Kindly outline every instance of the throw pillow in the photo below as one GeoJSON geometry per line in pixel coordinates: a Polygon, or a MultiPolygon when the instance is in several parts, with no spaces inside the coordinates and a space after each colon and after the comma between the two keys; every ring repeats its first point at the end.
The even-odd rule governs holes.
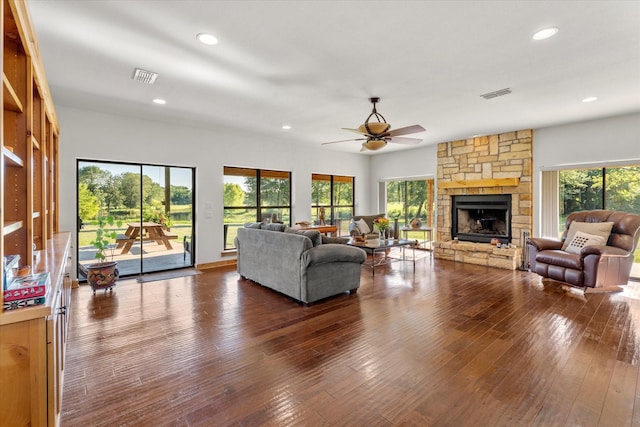
{"type": "Polygon", "coordinates": [[[366,223],[364,219],[359,219],[361,220],[355,221],[355,223],[356,225],[361,234],[367,234],[371,233],[371,230],[367,223],[366,223]]]}
{"type": "Polygon", "coordinates": [[[247,228],[258,229],[262,228],[262,223],[260,222],[249,222],[244,224],[244,228],[247,228]]]}
{"type": "Polygon", "coordinates": [[[614,222],[607,222],[593,223],[573,221],[570,225],[562,249],[566,251],[566,249],[575,236],[575,233],[579,231],[589,234],[603,237],[606,245],[613,226],[614,222]]]}
{"type": "Polygon", "coordinates": [[[321,236],[322,240],[322,243],[325,244],[330,244],[328,243],[335,244],[346,244],[349,240],[349,238],[341,237],[332,237],[324,235],[321,236]]]}
{"type": "Polygon", "coordinates": [[[606,240],[602,236],[593,235],[577,231],[574,236],[574,237],[567,247],[566,251],[575,254],[579,254],[582,248],[586,246],[595,245],[601,245],[606,244],[606,240]]]}
{"type": "Polygon", "coordinates": [[[303,235],[307,237],[311,240],[313,246],[315,247],[322,244],[322,240],[321,235],[317,230],[298,230],[288,227],[283,232],[303,235]]]}
{"type": "Polygon", "coordinates": [[[276,223],[270,223],[268,224],[263,224],[261,228],[265,230],[276,231],[280,232],[284,231],[286,226],[284,224],[276,223]]]}

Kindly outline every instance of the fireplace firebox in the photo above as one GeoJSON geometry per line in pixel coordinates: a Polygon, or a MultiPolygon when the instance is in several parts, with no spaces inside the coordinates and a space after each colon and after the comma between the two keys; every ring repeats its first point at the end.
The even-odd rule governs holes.
{"type": "Polygon", "coordinates": [[[498,239],[502,244],[510,243],[512,238],[511,223],[511,194],[494,194],[490,195],[460,195],[452,196],[451,225],[451,236],[461,241],[488,243],[493,239],[498,239]]]}

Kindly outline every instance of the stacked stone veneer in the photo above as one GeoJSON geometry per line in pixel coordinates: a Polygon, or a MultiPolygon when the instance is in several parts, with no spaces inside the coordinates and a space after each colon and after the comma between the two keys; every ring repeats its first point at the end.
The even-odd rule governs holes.
{"type": "Polygon", "coordinates": [[[521,259],[521,249],[524,243],[521,239],[522,231],[532,231],[532,152],[533,130],[521,130],[506,133],[443,143],[438,145],[437,184],[437,230],[434,257],[510,269],[519,267],[521,259]],[[512,243],[516,246],[517,250],[498,250],[489,244],[461,242],[455,243],[451,241],[451,195],[465,195],[488,194],[512,194],[512,243]],[[496,186],[488,179],[517,178],[519,184],[511,186],[496,186]],[[464,188],[442,188],[439,184],[452,181],[463,182],[464,188]],[[477,182],[488,183],[489,186],[478,187],[474,186],[477,182]]]}

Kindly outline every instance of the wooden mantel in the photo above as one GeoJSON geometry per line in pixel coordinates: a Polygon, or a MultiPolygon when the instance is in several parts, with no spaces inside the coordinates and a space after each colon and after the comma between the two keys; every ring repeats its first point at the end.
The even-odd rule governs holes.
{"type": "Polygon", "coordinates": [[[497,178],[489,179],[467,180],[458,180],[446,182],[438,182],[438,187],[445,189],[460,188],[494,187],[517,186],[519,185],[519,178],[497,178]]]}

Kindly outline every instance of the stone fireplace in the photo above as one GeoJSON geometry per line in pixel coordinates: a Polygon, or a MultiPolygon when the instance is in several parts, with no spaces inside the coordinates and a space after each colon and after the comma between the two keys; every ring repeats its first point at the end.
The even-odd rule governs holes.
{"type": "Polygon", "coordinates": [[[522,234],[532,230],[532,200],[533,196],[532,179],[532,129],[505,133],[438,144],[437,189],[437,229],[434,257],[510,269],[520,268],[523,244],[522,234]],[[515,246],[498,248],[489,243],[492,238],[498,238],[501,243],[509,243],[515,246]]]}
{"type": "Polygon", "coordinates": [[[503,244],[511,243],[511,194],[502,194],[496,195],[488,194],[486,195],[460,195],[452,196],[451,225],[451,238],[457,238],[461,241],[488,243],[497,238],[503,244]]]}

